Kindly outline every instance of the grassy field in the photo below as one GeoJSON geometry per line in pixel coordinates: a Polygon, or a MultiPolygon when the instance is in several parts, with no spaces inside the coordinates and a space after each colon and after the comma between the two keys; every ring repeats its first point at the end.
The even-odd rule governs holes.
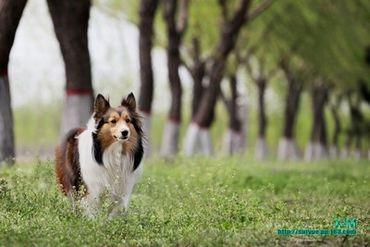
{"type": "Polygon", "coordinates": [[[154,158],[146,162],[144,175],[136,188],[130,206],[128,215],[108,220],[104,210],[96,220],[88,219],[73,211],[67,199],[62,196],[57,189],[54,176],[54,165],[52,161],[38,161],[19,164],[10,168],[1,168],[0,173],[0,245],[5,246],[82,246],[149,246],[221,246],[273,246],[286,245],[365,246],[370,244],[370,166],[367,162],[337,161],[328,161],[317,163],[280,163],[268,161],[262,163],[236,158],[204,158],[184,159],[180,157],[172,161],[168,161],[154,158]],[[356,236],[279,236],[276,232],[279,228],[298,229],[332,229],[334,220],[338,218],[354,218],[358,220],[356,236]]]}

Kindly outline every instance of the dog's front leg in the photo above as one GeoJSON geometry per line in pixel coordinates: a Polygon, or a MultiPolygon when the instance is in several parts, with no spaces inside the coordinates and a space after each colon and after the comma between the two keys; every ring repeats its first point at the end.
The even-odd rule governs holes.
{"type": "Polygon", "coordinates": [[[77,207],[76,200],[76,193],[73,189],[71,192],[70,190],[67,194],[67,197],[70,201],[72,205],[73,212],[76,212],[77,207]]]}
{"type": "Polygon", "coordinates": [[[123,200],[118,196],[114,194],[112,194],[111,199],[111,209],[109,214],[109,218],[111,219],[117,216],[126,210],[123,209],[123,200]]]}
{"type": "Polygon", "coordinates": [[[101,195],[93,193],[95,194],[89,194],[82,198],[81,201],[81,205],[83,209],[86,216],[90,218],[95,218],[97,215],[99,211],[101,204],[100,200],[100,196],[101,195]]]}
{"type": "Polygon", "coordinates": [[[123,196],[122,201],[123,207],[125,212],[129,211],[128,210],[129,203],[131,195],[131,191],[129,192],[125,195],[123,196]]]}

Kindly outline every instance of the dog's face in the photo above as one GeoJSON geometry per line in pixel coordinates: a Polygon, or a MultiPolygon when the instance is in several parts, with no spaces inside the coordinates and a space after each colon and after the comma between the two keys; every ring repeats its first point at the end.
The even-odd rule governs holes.
{"type": "Polygon", "coordinates": [[[123,141],[127,140],[130,136],[131,132],[130,127],[132,128],[131,120],[128,111],[123,107],[119,107],[112,111],[111,111],[108,117],[108,122],[109,126],[105,126],[106,129],[109,129],[110,133],[114,139],[115,138],[118,141],[123,141]]]}
{"type": "Polygon", "coordinates": [[[109,101],[105,99],[102,95],[98,95],[95,101],[94,108],[94,112],[95,124],[97,133],[102,145],[103,149],[107,147],[111,144],[115,142],[119,142],[123,144],[128,147],[134,145],[135,145],[138,135],[141,130],[140,122],[138,118],[138,114],[136,112],[136,101],[134,96],[131,92],[127,97],[123,99],[120,106],[113,108],[110,106],[109,101]]]}

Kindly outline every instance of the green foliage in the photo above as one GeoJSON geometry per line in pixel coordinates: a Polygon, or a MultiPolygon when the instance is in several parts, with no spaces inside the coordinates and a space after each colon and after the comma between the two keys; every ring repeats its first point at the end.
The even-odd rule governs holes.
{"type": "Polygon", "coordinates": [[[355,163],[348,161],[312,163],[275,163],[269,162],[259,163],[242,159],[219,158],[205,159],[200,157],[192,159],[180,158],[170,161],[154,159],[146,161],[144,175],[135,190],[127,216],[122,216],[109,221],[103,212],[96,220],[90,220],[73,211],[69,202],[57,189],[54,177],[53,162],[36,162],[37,164],[19,164],[14,167],[0,169],[0,243],[6,246],[40,245],[61,246],[114,246],[118,245],[139,246],[146,245],[177,246],[220,246],[295,245],[301,241],[308,241],[316,245],[326,245],[335,246],[345,242],[350,245],[361,246],[368,244],[370,240],[367,234],[370,225],[366,217],[370,214],[367,197],[369,192],[370,170],[366,163],[355,163]],[[306,236],[294,237],[278,236],[275,231],[280,228],[289,228],[332,229],[335,217],[352,217],[358,220],[358,235],[353,237],[320,237],[306,236]]]}
{"type": "Polygon", "coordinates": [[[138,16],[139,10],[140,0],[127,0],[123,1],[119,0],[94,0],[93,2],[94,6],[95,6],[101,10],[106,12],[108,15],[119,18],[124,18],[129,21],[137,24],[139,20],[139,14],[138,16]]]}
{"type": "Polygon", "coordinates": [[[368,78],[369,74],[369,70],[365,68],[364,58],[365,54],[364,50],[370,41],[368,26],[370,7],[369,1],[348,1],[344,3],[339,3],[336,1],[322,1],[318,0],[310,1],[302,1],[285,0],[281,1],[277,1],[266,11],[248,26],[246,28],[247,33],[250,46],[255,46],[259,55],[268,58],[273,67],[283,56],[289,55],[293,55],[303,62],[306,68],[316,75],[318,75],[330,80],[342,88],[352,88],[357,86],[357,82],[360,77],[368,78]]]}
{"type": "Polygon", "coordinates": [[[187,48],[191,46],[191,41],[193,37],[198,37],[200,41],[200,45],[203,52],[202,56],[208,56],[212,51],[219,37],[219,33],[221,18],[221,12],[216,0],[192,0],[189,7],[188,28],[185,36],[185,40],[184,44],[187,48]]]}
{"type": "MultiPolygon", "coordinates": [[[[335,83],[346,90],[357,87],[358,78],[369,78],[369,69],[365,67],[364,58],[365,54],[364,49],[370,42],[370,34],[368,30],[368,21],[370,17],[370,2],[366,0],[339,2],[332,0],[323,1],[319,0],[305,1],[285,0],[275,1],[272,6],[245,27],[245,31],[239,40],[241,50],[252,47],[256,48],[258,56],[264,57],[269,68],[274,68],[279,60],[284,56],[291,55],[297,58],[295,63],[302,64],[311,72],[335,83]]],[[[183,51],[190,50],[192,37],[198,37],[201,44],[203,56],[207,56],[211,54],[219,38],[222,19],[222,12],[217,0],[191,0],[189,9],[188,27],[183,44],[183,51]]],[[[108,11],[112,15],[124,16],[133,22],[138,24],[139,1],[95,0],[95,5],[108,11]]],[[[155,19],[156,44],[162,47],[166,46],[165,24],[163,18],[163,2],[162,0],[155,19]]],[[[226,1],[229,19],[239,4],[238,0],[226,1]]],[[[252,1],[252,11],[263,1],[252,1]]],[[[188,52],[182,52],[186,58],[188,52]]]]}

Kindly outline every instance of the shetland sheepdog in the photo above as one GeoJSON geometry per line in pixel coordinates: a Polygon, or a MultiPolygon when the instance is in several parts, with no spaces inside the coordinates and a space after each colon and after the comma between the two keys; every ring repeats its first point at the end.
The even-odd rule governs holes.
{"type": "Polygon", "coordinates": [[[127,97],[123,99],[120,106],[112,108],[109,102],[100,94],[96,97],[94,105],[94,111],[85,129],[81,128],[72,129],[67,133],[62,142],[56,149],[56,173],[57,181],[63,193],[75,202],[79,202],[86,210],[87,216],[95,216],[101,205],[101,198],[103,193],[107,193],[109,200],[111,200],[111,206],[110,216],[115,216],[121,211],[127,211],[128,206],[131,194],[134,186],[142,172],[142,167],[141,163],[143,156],[143,133],[140,118],[136,108],[136,101],[134,96],[131,92],[127,97]],[[83,187],[82,195],[76,192],[80,191],[83,187]],[[77,193],[82,198],[78,198],[77,193]]]}

